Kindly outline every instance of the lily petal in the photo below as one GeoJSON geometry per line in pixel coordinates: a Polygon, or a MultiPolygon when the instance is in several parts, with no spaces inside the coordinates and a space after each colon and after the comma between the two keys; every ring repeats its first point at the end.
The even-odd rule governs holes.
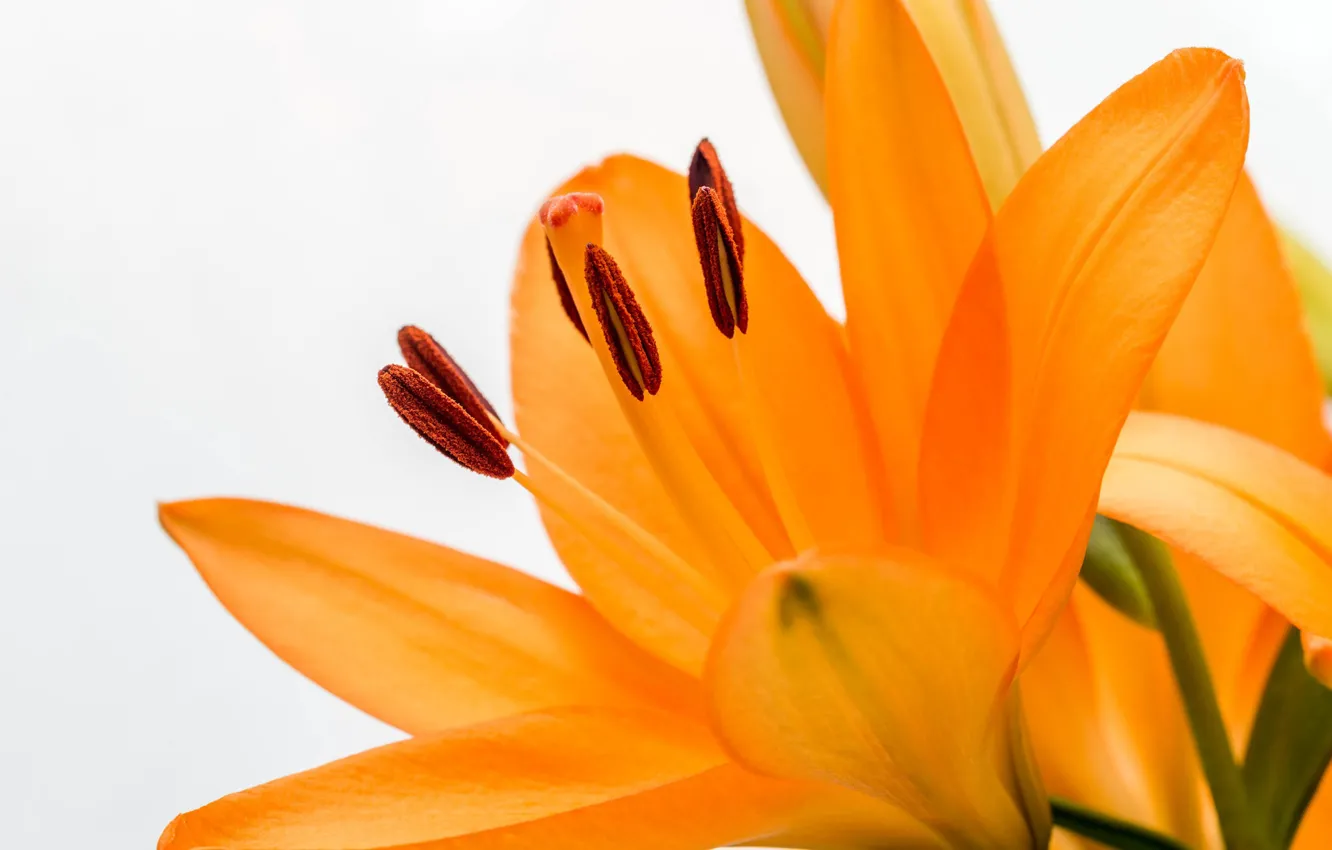
{"type": "Polygon", "coordinates": [[[1301,822],[1292,845],[1292,850],[1319,850],[1332,845],[1332,783],[1325,783],[1320,784],[1301,822]]]}
{"type": "MultiPolygon", "coordinates": [[[[1002,39],[984,0],[903,0],[938,67],[958,113],[993,207],[997,207],[1041,150],[1038,134],[1002,39]]],[[[788,128],[815,182],[828,193],[823,99],[826,47],[835,2],[831,0],[747,0],[746,5],[754,35],[770,84],[788,128]]]]}
{"type": "Polygon", "coordinates": [[[1143,460],[1179,469],[1232,491],[1278,519],[1323,558],[1332,562],[1332,477],[1296,457],[1259,439],[1210,423],[1162,413],[1135,412],[1126,423],[1114,452],[1117,458],[1143,460]]]}
{"type": "Polygon", "coordinates": [[[1006,786],[1014,766],[1003,764],[996,735],[1015,664],[1018,633],[1008,613],[978,586],[913,553],[901,550],[882,557],[810,556],[766,570],[739,599],[716,636],[706,675],[715,726],[729,750],[745,765],[774,776],[833,782],[896,803],[945,834],[980,821],[989,827],[994,841],[1007,832],[1026,836],[1027,825],[1017,808],[1018,790],[1006,786]]]}
{"type": "Polygon", "coordinates": [[[1123,813],[1129,810],[1128,795],[1122,776],[1111,758],[1114,750],[1104,727],[1105,717],[1101,708],[1086,629],[1077,608],[1075,596],[1064,609],[1041,650],[1021,674],[1022,697],[1034,751],[1049,792],[1107,812],[1123,813]]]}
{"type": "Polygon", "coordinates": [[[917,456],[934,363],[958,290],[989,222],[990,209],[962,127],[941,76],[900,0],[847,0],[835,8],[829,45],[826,95],[828,140],[829,194],[836,227],[852,355],[865,385],[904,540],[914,536],[917,456]]]}
{"type": "Polygon", "coordinates": [[[1243,164],[1248,132],[1247,102],[1240,63],[1215,50],[1193,49],[1173,53],[1121,87],[1066,134],[1028,171],[995,219],[991,241],[1008,302],[1014,408],[1019,484],[1006,580],[1021,620],[1049,601],[1046,590],[1064,579],[1055,572],[1068,568],[1067,550],[1081,528],[1119,431],[1154,356],[1210,250],[1243,164]]]}
{"type": "Polygon", "coordinates": [[[649,656],[621,637],[580,597],[503,566],[430,543],[361,524],[279,504],[236,499],[213,499],[162,505],[161,524],[189,556],[220,601],[257,638],[304,675],[355,706],[410,733],[421,734],[519,712],[573,702],[609,706],[660,705],[687,712],[696,699],[694,681],[649,656]]]}
{"type": "Polygon", "coordinates": [[[1108,467],[1101,493],[1100,511],[1153,533],[1177,548],[1201,559],[1281,612],[1293,623],[1318,635],[1332,634],[1332,531],[1332,479],[1281,451],[1237,432],[1162,414],[1135,414],[1125,432],[1123,447],[1108,467]]]}
{"type": "Polygon", "coordinates": [[[993,207],[998,208],[1022,175],[1042,152],[1039,137],[1022,89],[997,28],[985,0],[906,0],[907,6],[944,79],[966,133],[975,160],[993,207]]]}
{"type": "Polygon", "coordinates": [[[1251,180],[1245,175],[1237,186],[1212,252],[1168,335],[1141,391],[1141,406],[1212,422],[1258,437],[1321,468],[1332,453],[1332,444],[1322,419],[1322,383],[1312,346],[1304,330],[1298,289],[1284,259],[1277,232],[1267,216],[1251,180]]]}
{"type": "Polygon", "coordinates": [[[521,715],[385,746],[223,798],[175,820],[161,837],[158,850],[221,848],[228,850],[281,850],[401,848],[468,850],[521,846],[552,848],[613,848],[627,845],[664,850],[709,847],[760,838],[788,826],[787,810],[801,798],[797,786],[764,780],[730,765],[712,744],[705,729],[658,713],[567,708],[521,715]]]}
{"type": "Polygon", "coordinates": [[[921,529],[926,551],[995,585],[1001,575],[1013,494],[1009,345],[1002,283],[990,250],[982,249],[964,284],[942,343],[926,414],[919,472],[921,529]]]}
{"type": "Polygon", "coordinates": [[[1070,600],[1085,631],[1101,721],[1109,746],[1107,770],[1116,772],[1126,795],[1105,801],[1112,812],[1179,838],[1189,846],[1205,846],[1200,830],[1204,798],[1200,792],[1204,786],[1195,750],[1187,744],[1190,734],[1178,690],[1159,634],[1126,618],[1085,586],[1078,586],[1070,600]]]}

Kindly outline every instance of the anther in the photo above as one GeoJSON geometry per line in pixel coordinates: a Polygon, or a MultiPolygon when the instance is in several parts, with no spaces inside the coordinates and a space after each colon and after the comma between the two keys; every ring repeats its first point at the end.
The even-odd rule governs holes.
{"type": "Polygon", "coordinates": [[[623,382],[633,396],[641,401],[646,393],[655,395],[661,385],[661,363],[652,330],[633,293],[611,255],[595,244],[588,244],[584,253],[585,274],[592,303],[603,331],[608,348],[623,382]]]}
{"type": "Polygon", "coordinates": [[[514,476],[515,468],[502,443],[487,426],[481,424],[457,401],[448,395],[428,378],[413,369],[394,364],[379,370],[378,382],[389,403],[402,419],[420,436],[446,456],[468,469],[486,476],[503,479],[514,476]]]}
{"type": "Polygon", "coordinates": [[[742,229],[742,220],[737,206],[733,189],[712,143],[706,138],[699,142],[692,158],[689,170],[689,192],[691,201],[696,198],[699,189],[706,186],[718,193],[725,218],[731,229],[736,247],[736,255],[742,262],[744,253],[744,239],[742,229]]]}
{"type": "Polygon", "coordinates": [[[748,318],[748,304],[743,278],[743,267],[735,233],[728,222],[719,192],[703,185],[695,194],[692,209],[693,228],[710,311],[717,327],[727,338],[732,338],[737,327],[742,334],[747,332],[748,318]]]}
{"type": "Polygon", "coordinates": [[[401,352],[409,367],[426,378],[460,406],[478,423],[487,428],[501,444],[508,445],[492,422],[489,417],[498,415],[493,407],[449,354],[432,336],[420,328],[411,325],[401,328],[398,334],[398,341],[401,352]]]}
{"type": "Polygon", "coordinates": [[[579,314],[576,303],[565,276],[559,264],[550,241],[546,239],[546,249],[552,275],[563,310],[578,332],[590,343],[590,338],[579,314]]]}

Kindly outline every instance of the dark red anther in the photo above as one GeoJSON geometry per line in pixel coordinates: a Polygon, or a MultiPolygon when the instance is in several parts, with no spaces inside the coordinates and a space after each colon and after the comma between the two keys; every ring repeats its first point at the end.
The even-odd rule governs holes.
{"type": "Polygon", "coordinates": [[[726,218],[721,198],[715,190],[703,185],[694,197],[692,212],[694,234],[704,279],[709,308],[717,328],[728,338],[732,338],[737,327],[742,334],[748,331],[748,303],[743,277],[743,266],[733,232],[726,218]]]}
{"type": "Polygon", "coordinates": [[[546,239],[546,248],[552,275],[562,307],[566,315],[580,334],[590,343],[590,339],[580,316],[566,278],[559,264],[549,240],[546,239]]]}
{"type": "Polygon", "coordinates": [[[661,363],[652,330],[633,293],[611,255],[595,244],[588,244],[585,253],[585,274],[592,302],[607,344],[620,376],[629,392],[640,401],[648,394],[656,394],[661,384],[661,363]]]}
{"type": "Polygon", "coordinates": [[[712,143],[706,138],[699,142],[691,161],[689,171],[689,193],[691,201],[696,198],[699,188],[706,186],[717,192],[725,213],[724,217],[730,226],[735,244],[737,258],[743,262],[744,250],[744,239],[742,221],[736,201],[734,191],[712,143]]]}
{"type": "Polygon", "coordinates": [[[502,479],[511,477],[516,470],[502,442],[457,401],[449,396],[430,379],[415,370],[395,364],[380,369],[378,382],[389,403],[402,419],[420,436],[446,456],[468,469],[486,476],[502,479]]]}
{"type": "Polygon", "coordinates": [[[427,378],[448,396],[464,408],[473,419],[492,433],[504,446],[508,445],[490,419],[491,415],[498,416],[494,408],[450,355],[431,335],[418,327],[409,325],[402,328],[398,334],[399,347],[409,367],[427,378]]]}

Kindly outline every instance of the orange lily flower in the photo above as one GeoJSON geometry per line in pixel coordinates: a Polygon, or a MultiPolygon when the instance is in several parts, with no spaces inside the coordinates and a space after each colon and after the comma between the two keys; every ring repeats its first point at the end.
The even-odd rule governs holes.
{"type": "MultiPolygon", "coordinates": [[[[1058,624],[1079,567],[1107,466],[1121,514],[1210,557],[1216,547],[1277,545],[1161,495],[1210,488],[1302,528],[1330,515],[1318,498],[1332,482],[1282,450],[1184,419],[1144,420],[1129,453],[1110,458],[1147,371],[1216,239],[1242,168],[1249,120],[1240,64],[1215,50],[1177,51],[1114,93],[1021,175],[996,213],[940,70],[902,4],[843,0],[829,18],[826,151],[848,314],[845,331],[831,319],[777,248],[740,214],[713,147],[701,143],[687,177],[624,155],[578,173],[542,209],[523,241],[513,294],[514,429],[504,424],[439,345],[414,327],[399,335],[407,367],[385,367],[379,381],[395,411],[426,440],[461,465],[530,489],[581,596],[446,548],[291,507],[231,499],[166,504],[160,518],[226,607],[272,649],[324,688],[416,737],[230,796],[174,820],[160,848],[482,848],[503,846],[703,848],[722,845],[1020,848],[1046,846],[1051,824],[1016,683],[1058,624]],[[1276,485],[1176,450],[1201,438],[1281,471],[1276,485]]],[[[1286,572],[1263,578],[1287,602],[1304,553],[1284,548],[1286,572]]],[[[1316,633],[1332,633],[1317,599],[1297,614],[1316,633]]],[[[1332,574],[1308,576],[1302,589],[1332,594],[1332,574]]]]}
{"type": "MultiPolygon", "coordinates": [[[[1242,752],[1274,654],[1290,622],[1309,627],[1330,600],[1303,580],[1321,583],[1327,538],[1319,535],[1295,545],[1272,519],[1300,533],[1299,508],[1265,514],[1243,502],[1256,486],[1302,490],[1306,467],[1289,479],[1276,472],[1287,464],[1257,444],[1219,443],[1174,419],[1143,416],[1126,429],[1109,469],[1099,507],[1178,543],[1174,556],[1191,602],[1234,748],[1242,752]],[[1236,528],[1245,527],[1253,545],[1226,552],[1158,515],[1182,500],[1236,528]],[[1173,486],[1169,481],[1179,468],[1208,469],[1209,486],[1173,486]],[[1139,496],[1153,478],[1160,486],[1160,505],[1146,506],[1139,496]],[[1148,471],[1143,460],[1165,467],[1148,471]]],[[[1332,445],[1324,426],[1318,364],[1301,321],[1300,289],[1315,327],[1326,326],[1329,273],[1297,242],[1277,234],[1247,176],[1240,182],[1213,250],[1141,390],[1139,407],[1205,420],[1255,436],[1319,469],[1332,463],[1332,445]]],[[[1122,616],[1085,587],[1079,587],[1049,643],[1023,679],[1037,756],[1052,791],[1170,832],[1193,846],[1221,846],[1216,823],[1160,636],[1122,616]]],[[[954,3],[906,0],[954,99],[990,198],[997,206],[1041,153],[1035,127],[999,34],[983,0],[954,3]]],[[[811,172],[826,190],[822,70],[830,2],[746,2],[774,92],[811,172]]],[[[1332,789],[1314,799],[1294,846],[1309,849],[1332,845],[1332,789]]],[[[1328,642],[1305,632],[1306,660],[1315,676],[1330,683],[1328,642]]],[[[1304,504],[1328,503],[1332,492],[1317,483],[1304,504]]]]}

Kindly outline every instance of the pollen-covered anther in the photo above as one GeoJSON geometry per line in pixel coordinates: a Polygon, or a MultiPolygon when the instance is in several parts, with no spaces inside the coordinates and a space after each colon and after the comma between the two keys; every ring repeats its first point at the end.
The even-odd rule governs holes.
{"type": "Polygon", "coordinates": [[[409,325],[402,328],[398,334],[399,348],[409,367],[426,378],[465,410],[478,423],[485,427],[507,448],[507,443],[491,420],[491,416],[498,416],[494,408],[446,350],[428,333],[418,327],[409,325]]]}
{"type": "Polygon", "coordinates": [[[728,338],[732,338],[737,327],[742,334],[748,331],[748,305],[743,276],[743,265],[733,231],[727,219],[719,192],[704,185],[695,194],[692,209],[693,229],[703,275],[709,308],[717,328],[728,338]]]}
{"type": "Polygon", "coordinates": [[[503,479],[513,476],[515,468],[504,445],[486,425],[482,424],[457,401],[449,396],[430,379],[415,370],[395,364],[381,368],[378,377],[379,384],[389,403],[402,419],[420,436],[446,456],[468,469],[486,476],[503,479]]]}
{"type": "Polygon", "coordinates": [[[565,276],[558,262],[553,247],[548,239],[546,239],[546,248],[552,276],[560,301],[563,310],[578,332],[582,335],[585,340],[590,341],[587,331],[579,314],[576,303],[565,276]]]}
{"type": "Polygon", "coordinates": [[[592,303],[611,355],[621,378],[629,392],[640,401],[648,394],[656,394],[661,384],[661,364],[652,329],[614,259],[598,245],[588,244],[585,251],[585,274],[592,303]]]}
{"type": "Polygon", "coordinates": [[[730,226],[735,244],[737,258],[743,261],[744,251],[744,239],[742,222],[731,183],[711,142],[705,138],[697,145],[690,164],[688,178],[690,199],[696,199],[699,188],[708,187],[718,194],[725,219],[730,226]]]}

